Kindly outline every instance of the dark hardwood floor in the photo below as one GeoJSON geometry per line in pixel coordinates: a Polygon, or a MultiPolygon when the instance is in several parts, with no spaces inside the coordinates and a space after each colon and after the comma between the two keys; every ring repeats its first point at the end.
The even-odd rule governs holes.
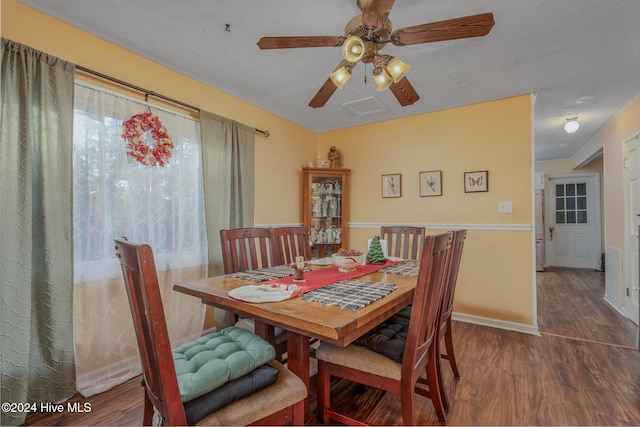
{"type": "Polygon", "coordinates": [[[637,329],[634,323],[620,314],[609,304],[603,300],[605,290],[604,277],[605,273],[600,271],[554,268],[537,273],[537,283],[538,321],[539,331],[544,334],[557,335],[616,345],[634,347],[636,340],[637,329]]]}
{"type": "MultiPolygon", "coordinates": [[[[632,347],[635,342],[635,326],[602,301],[602,290],[591,291],[593,287],[602,286],[602,273],[567,270],[551,270],[538,274],[538,298],[540,337],[454,321],[453,335],[461,376],[456,381],[445,362],[445,380],[452,406],[447,425],[640,425],[640,352],[632,347]]],[[[72,401],[91,402],[91,412],[81,414],[29,415],[26,425],[140,425],[142,417],[142,391],[138,378],[87,400],[77,395],[72,401]]],[[[333,383],[333,400],[349,413],[356,411],[367,423],[380,425],[401,425],[399,397],[343,381],[333,383]]],[[[425,425],[439,425],[430,400],[418,396],[418,421],[425,425]]],[[[317,424],[317,419],[312,414],[306,419],[307,424],[317,424]]]]}

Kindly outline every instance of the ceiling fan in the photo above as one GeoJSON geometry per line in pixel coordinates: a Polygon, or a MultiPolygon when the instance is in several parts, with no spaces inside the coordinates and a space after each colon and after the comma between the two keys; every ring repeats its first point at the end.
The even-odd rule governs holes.
{"type": "Polygon", "coordinates": [[[406,106],[415,103],[420,97],[405,76],[410,67],[397,58],[378,53],[388,43],[400,46],[482,36],[489,33],[494,24],[493,13],[486,13],[408,27],[393,31],[388,16],[395,0],[357,0],[357,4],[362,14],[354,18],[346,25],[344,36],[304,36],[282,37],[262,37],[257,44],[261,49],[272,49],[318,47],[342,47],[344,60],[339,63],[308,105],[314,108],[323,107],[338,88],[342,88],[351,75],[352,70],[358,62],[372,63],[374,67],[373,75],[377,91],[389,88],[401,105],[406,106]]]}

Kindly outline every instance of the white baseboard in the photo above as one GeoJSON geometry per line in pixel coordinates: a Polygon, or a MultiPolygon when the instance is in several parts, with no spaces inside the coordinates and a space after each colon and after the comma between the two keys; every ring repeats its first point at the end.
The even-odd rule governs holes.
{"type": "Polygon", "coordinates": [[[528,325],[489,318],[454,312],[452,315],[452,319],[458,321],[490,327],[529,334],[539,336],[540,334],[537,326],[528,325]]]}
{"type": "Polygon", "coordinates": [[[611,298],[605,293],[604,297],[603,298],[605,302],[606,302],[613,308],[623,316],[626,318],[629,318],[627,317],[625,308],[623,307],[616,301],[611,298]]]}

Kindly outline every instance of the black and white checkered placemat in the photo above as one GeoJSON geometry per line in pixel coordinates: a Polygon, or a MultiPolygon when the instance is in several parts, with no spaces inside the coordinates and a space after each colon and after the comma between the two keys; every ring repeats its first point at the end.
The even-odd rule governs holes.
{"type": "Polygon", "coordinates": [[[379,270],[379,272],[383,273],[399,275],[411,277],[417,277],[419,270],[419,263],[415,261],[404,261],[397,264],[379,270]]]}
{"type": "Polygon", "coordinates": [[[363,281],[351,279],[339,282],[307,293],[300,297],[304,300],[318,302],[323,305],[337,305],[346,310],[353,311],[357,311],[377,300],[385,296],[397,288],[397,284],[363,281]]]}
{"type": "Polygon", "coordinates": [[[294,274],[294,268],[287,266],[276,266],[278,267],[273,267],[246,271],[229,274],[226,277],[236,278],[256,282],[260,282],[270,280],[283,278],[294,274]]]}

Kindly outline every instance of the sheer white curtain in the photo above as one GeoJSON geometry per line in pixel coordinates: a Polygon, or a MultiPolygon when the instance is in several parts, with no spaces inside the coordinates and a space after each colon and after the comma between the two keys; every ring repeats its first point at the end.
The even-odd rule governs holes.
{"type": "Polygon", "coordinates": [[[158,116],[175,143],[174,154],[166,166],[144,166],[126,154],[126,143],[122,138],[122,123],[133,115],[147,111],[149,105],[109,91],[78,82],[75,89],[73,153],[74,265],[74,331],[78,391],[87,396],[109,389],[141,372],[134,328],[119,263],[114,254],[114,237],[126,236],[131,242],[151,244],[156,262],[170,336],[174,347],[201,334],[204,318],[204,306],[198,299],[177,293],[171,289],[174,283],[207,276],[207,253],[199,121],[151,105],[151,112],[158,116]]]}

